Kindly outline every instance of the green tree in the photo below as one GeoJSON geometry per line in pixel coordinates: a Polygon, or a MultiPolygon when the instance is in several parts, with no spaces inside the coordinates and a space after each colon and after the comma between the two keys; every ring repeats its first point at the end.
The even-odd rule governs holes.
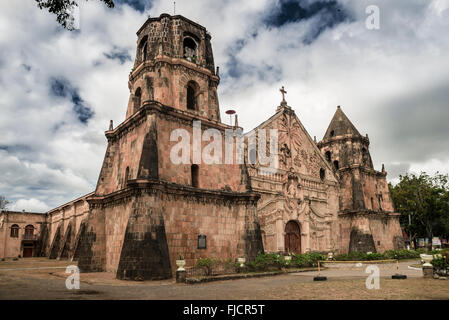
{"type": "Polygon", "coordinates": [[[416,237],[426,237],[431,238],[434,236],[446,237],[449,233],[449,176],[441,174],[437,172],[434,176],[430,176],[424,172],[418,175],[412,174],[407,174],[404,176],[400,176],[400,182],[394,186],[390,184],[390,190],[395,208],[401,215],[401,221],[405,228],[406,232],[410,235],[412,241],[416,241],[416,237]]]}
{"type": "MultiPolygon", "coordinates": [[[[47,9],[50,13],[55,14],[58,22],[60,24],[65,28],[70,30],[69,25],[70,27],[70,20],[71,16],[70,13],[70,9],[74,7],[74,6],[78,6],[77,1],[73,0],[35,0],[37,4],[40,9],[47,9]]],[[[105,3],[109,8],[113,8],[115,6],[113,0],[98,0],[105,3]]]]}
{"type": "Polygon", "coordinates": [[[0,196],[0,211],[5,210],[7,206],[10,202],[7,200],[6,199],[4,196],[0,196]]]}

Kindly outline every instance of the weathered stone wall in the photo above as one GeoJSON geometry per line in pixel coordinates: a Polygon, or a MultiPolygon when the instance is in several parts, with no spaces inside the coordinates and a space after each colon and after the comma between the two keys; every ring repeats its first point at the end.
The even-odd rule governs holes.
{"type": "MultiPolygon", "coordinates": [[[[187,130],[191,140],[186,142],[190,145],[190,163],[193,163],[193,133],[192,122],[195,118],[190,115],[172,108],[168,108],[156,103],[147,106],[139,113],[112,131],[107,132],[109,140],[104,162],[96,191],[96,195],[104,195],[117,191],[126,187],[125,182],[135,179],[147,178],[158,179],[169,182],[187,185],[191,185],[191,164],[174,164],[170,157],[171,150],[179,141],[170,141],[170,135],[175,129],[187,130]]],[[[243,165],[233,164],[223,164],[225,157],[225,129],[231,128],[200,117],[201,123],[201,134],[199,140],[206,129],[214,129],[221,134],[219,139],[222,147],[222,157],[218,164],[204,164],[204,160],[199,166],[199,187],[205,189],[228,189],[241,192],[246,190],[246,181],[242,171],[243,165]]],[[[211,141],[202,141],[202,151],[211,141]]]]}
{"type": "Polygon", "coordinates": [[[116,272],[119,278],[144,279],[165,278],[177,269],[175,262],[179,254],[183,255],[187,262],[187,266],[193,266],[200,257],[212,257],[224,259],[241,256],[253,259],[259,251],[264,252],[256,212],[256,204],[258,197],[254,195],[220,191],[210,191],[155,182],[136,182],[130,184],[129,188],[113,198],[91,198],[93,208],[86,228],[91,232],[82,240],[79,262],[80,270],[85,271],[102,270],[116,272]],[[198,249],[198,238],[199,234],[206,235],[207,249],[198,249]]]}
{"type": "Polygon", "coordinates": [[[399,222],[399,217],[397,214],[377,213],[371,213],[368,211],[364,213],[349,213],[339,215],[341,241],[339,253],[347,253],[351,251],[362,251],[383,252],[387,250],[403,249],[403,243],[397,241],[398,238],[402,238],[402,231],[399,222]]]}
{"type": "Polygon", "coordinates": [[[366,208],[373,211],[394,212],[394,209],[392,200],[386,179],[386,174],[384,173],[368,171],[362,172],[363,190],[364,200],[366,204],[366,208]]]}
{"type": "Polygon", "coordinates": [[[89,213],[89,205],[86,200],[87,197],[93,193],[90,193],[74,200],[61,206],[51,210],[46,213],[46,231],[47,235],[41,239],[44,247],[45,254],[53,259],[59,258],[62,259],[72,259],[73,256],[76,249],[77,237],[82,220],[86,220],[89,213]]]}

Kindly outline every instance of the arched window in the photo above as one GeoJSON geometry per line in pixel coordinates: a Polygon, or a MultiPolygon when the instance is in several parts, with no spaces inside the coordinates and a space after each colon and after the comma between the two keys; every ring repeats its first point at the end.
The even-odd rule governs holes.
{"type": "Polygon", "coordinates": [[[154,81],[152,77],[146,77],[146,83],[147,91],[149,96],[149,100],[154,100],[154,81]]]}
{"type": "Polygon", "coordinates": [[[192,186],[196,188],[198,188],[199,182],[199,169],[198,165],[194,164],[191,167],[191,178],[192,186]]]}
{"type": "Polygon", "coordinates": [[[325,154],[325,156],[326,160],[330,162],[331,160],[331,152],[329,151],[328,150],[325,154]]]}
{"type": "Polygon", "coordinates": [[[323,182],[325,179],[325,169],[321,168],[320,171],[320,178],[323,182]]]}
{"type": "Polygon", "coordinates": [[[15,224],[11,226],[10,237],[17,238],[18,238],[19,232],[19,226],[16,224],[15,224]]]}
{"type": "Polygon", "coordinates": [[[378,199],[379,207],[379,211],[383,211],[382,204],[383,199],[382,194],[379,194],[378,199]]]}
{"type": "Polygon", "coordinates": [[[142,50],[142,52],[143,61],[145,61],[147,58],[147,49],[148,45],[146,42],[142,50]]]}
{"type": "Polygon", "coordinates": [[[330,136],[333,137],[335,136],[335,132],[333,129],[330,133],[330,136]]]}
{"type": "Polygon", "coordinates": [[[198,59],[197,52],[197,44],[193,38],[189,37],[185,37],[183,41],[183,57],[190,61],[196,63],[198,59]]]}
{"type": "Polygon", "coordinates": [[[134,112],[137,112],[141,105],[141,98],[142,92],[140,87],[136,89],[134,96],[134,112]]]}
{"type": "Polygon", "coordinates": [[[199,90],[198,89],[198,85],[193,81],[189,81],[189,82],[187,85],[187,109],[190,110],[197,110],[197,95],[199,90]]]}
{"type": "Polygon", "coordinates": [[[148,36],[144,36],[140,42],[139,45],[140,56],[142,61],[145,61],[147,58],[148,40],[148,36]]]}
{"type": "Polygon", "coordinates": [[[32,225],[27,225],[25,228],[25,236],[30,237],[32,237],[34,234],[34,226],[32,225]]]}
{"type": "Polygon", "coordinates": [[[372,196],[371,199],[371,209],[374,210],[374,200],[372,196]]]}
{"type": "Polygon", "coordinates": [[[338,170],[339,168],[339,161],[336,160],[333,162],[335,170],[338,170]]]}
{"type": "Polygon", "coordinates": [[[129,167],[127,167],[125,171],[124,184],[125,188],[126,187],[129,177],[129,167]]]}

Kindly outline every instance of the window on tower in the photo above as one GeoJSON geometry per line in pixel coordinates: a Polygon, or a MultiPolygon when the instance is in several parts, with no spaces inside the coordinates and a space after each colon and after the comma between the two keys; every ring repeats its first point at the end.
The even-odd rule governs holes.
{"type": "Polygon", "coordinates": [[[134,96],[134,112],[137,112],[141,105],[141,98],[142,92],[140,87],[136,89],[134,96]]]}
{"type": "Polygon", "coordinates": [[[335,170],[339,170],[339,162],[336,160],[333,162],[335,170]]]}
{"type": "Polygon", "coordinates": [[[191,179],[192,187],[198,188],[199,184],[199,169],[198,165],[194,164],[191,167],[191,179]]]}
{"type": "Polygon", "coordinates": [[[141,60],[144,61],[147,59],[148,43],[148,36],[144,36],[140,42],[139,45],[139,49],[141,60]]]}
{"type": "Polygon", "coordinates": [[[331,152],[329,151],[328,150],[325,154],[325,156],[326,160],[330,162],[331,160],[331,152]]]}
{"type": "Polygon", "coordinates": [[[379,210],[379,211],[383,211],[382,204],[383,198],[381,192],[378,196],[379,210]]]}
{"type": "Polygon", "coordinates": [[[184,58],[191,62],[197,63],[198,62],[197,45],[196,41],[191,37],[185,37],[183,41],[183,54],[184,58]]]}
{"type": "Polygon", "coordinates": [[[126,167],[124,181],[124,186],[126,187],[129,177],[129,171],[130,171],[129,167],[126,167]]]}
{"type": "Polygon", "coordinates": [[[187,85],[187,109],[190,110],[197,110],[197,98],[198,86],[195,81],[190,81],[187,85]]]}

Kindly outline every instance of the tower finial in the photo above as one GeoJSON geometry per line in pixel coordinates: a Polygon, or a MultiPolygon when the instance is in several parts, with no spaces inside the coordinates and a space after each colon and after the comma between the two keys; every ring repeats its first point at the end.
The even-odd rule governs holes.
{"type": "Polygon", "coordinates": [[[172,15],[176,15],[176,1],[174,1],[174,14],[172,15]]]}

